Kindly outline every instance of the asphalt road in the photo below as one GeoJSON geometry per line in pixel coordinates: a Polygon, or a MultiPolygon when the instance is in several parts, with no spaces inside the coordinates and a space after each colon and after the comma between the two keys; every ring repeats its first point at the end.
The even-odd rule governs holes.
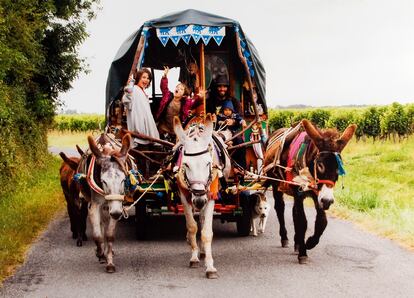
{"type": "MultiPolygon", "coordinates": [[[[350,222],[331,218],[319,245],[308,253],[309,264],[299,265],[291,244],[289,248],[281,248],[277,233],[278,227],[275,212],[271,212],[266,232],[258,237],[237,237],[234,223],[214,223],[213,257],[220,277],[216,280],[205,279],[204,267],[189,269],[190,249],[185,240],[185,227],[183,218],[165,218],[152,227],[152,238],[147,241],[135,241],[133,220],[120,222],[114,247],[117,272],[113,274],[106,273],[104,265],[99,264],[94,254],[94,243],[89,240],[79,249],[70,237],[68,219],[66,215],[54,221],[31,249],[24,264],[13,277],[6,280],[0,291],[0,297],[275,297],[414,297],[414,254],[401,248],[391,240],[383,239],[360,230],[350,222]]],[[[293,230],[291,218],[291,203],[288,202],[287,215],[289,237],[293,240],[293,230]]],[[[313,229],[313,210],[309,209],[309,232],[313,229]]]]}

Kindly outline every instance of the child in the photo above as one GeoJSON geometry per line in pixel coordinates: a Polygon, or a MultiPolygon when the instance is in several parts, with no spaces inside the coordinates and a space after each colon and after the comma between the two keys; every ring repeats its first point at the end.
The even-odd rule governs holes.
{"type": "Polygon", "coordinates": [[[217,116],[217,128],[222,132],[228,129],[230,136],[226,136],[226,140],[230,138],[242,127],[246,127],[246,122],[242,118],[239,113],[235,112],[233,104],[231,100],[226,100],[222,104],[220,112],[217,116]]]}
{"type": "Polygon", "coordinates": [[[180,119],[183,123],[188,117],[193,100],[189,96],[189,91],[187,86],[183,83],[178,83],[173,93],[168,88],[168,76],[169,68],[164,66],[164,74],[161,80],[160,84],[160,88],[162,92],[162,99],[158,110],[156,114],[156,119],[158,122],[158,129],[161,135],[165,139],[170,139],[175,141],[174,135],[173,120],[175,116],[179,116],[180,119]]]}
{"type": "MultiPolygon", "coordinates": [[[[216,128],[221,135],[225,141],[233,137],[241,127],[246,128],[246,122],[242,118],[239,113],[236,112],[233,104],[231,98],[223,102],[219,113],[217,116],[217,124],[216,128]]],[[[240,176],[239,179],[243,180],[243,172],[246,167],[246,151],[245,147],[242,147],[234,151],[232,157],[235,164],[234,167],[234,173],[240,176]]],[[[234,145],[238,145],[244,143],[242,136],[239,136],[227,143],[230,146],[234,145]]]]}

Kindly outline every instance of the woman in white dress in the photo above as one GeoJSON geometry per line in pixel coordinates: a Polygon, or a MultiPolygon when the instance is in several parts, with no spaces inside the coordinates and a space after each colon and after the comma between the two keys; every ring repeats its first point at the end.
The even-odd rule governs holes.
{"type": "MultiPolygon", "coordinates": [[[[127,124],[128,130],[138,132],[154,138],[160,139],[159,133],[150,108],[149,99],[148,95],[144,91],[149,85],[152,79],[151,72],[147,69],[144,68],[136,73],[136,80],[137,84],[134,85],[134,78],[130,80],[127,87],[125,87],[125,93],[122,99],[126,109],[127,124]]],[[[141,139],[134,139],[139,144],[148,144],[149,141],[141,139]]]]}

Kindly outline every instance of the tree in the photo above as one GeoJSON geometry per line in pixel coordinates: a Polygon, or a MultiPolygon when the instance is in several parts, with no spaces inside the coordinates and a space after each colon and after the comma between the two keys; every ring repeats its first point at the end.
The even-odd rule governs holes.
{"type": "Polygon", "coordinates": [[[98,4],[98,0],[0,0],[0,198],[2,193],[14,187],[38,165],[42,164],[47,149],[46,132],[53,119],[56,108],[59,104],[58,94],[69,90],[73,81],[81,71],[86,71],[86,63],[78,54],[78,46],[87,38],[86,25],[95,15],[94,11],[98,4]]]}
{"type": "Polygon", "coordinates": [[[70,89],[74,80],[80,72],[86,70],[85,60],[78,56],[78,48],[87,36],[86,27],[86,22],[95,16],[94,9],[99,0],[57,0],[53,1],[11,0],[0,0],[0,52],[2,56],[0,60],[0,80],[8,86],[21,89],[24,93],[25,99],[25,108],[32,112],[37,121],[48,123],[53,119],[55,109],[59,105],[58,98],[59,92],[64,92],[70,89]]]}

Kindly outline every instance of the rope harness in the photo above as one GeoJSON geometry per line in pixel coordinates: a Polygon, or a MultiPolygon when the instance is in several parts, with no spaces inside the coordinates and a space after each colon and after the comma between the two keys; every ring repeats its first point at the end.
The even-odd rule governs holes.
{"type": "MultiPolygon", "coordinates": [[[[195,180],[190,182],[186,174],[185,167],[180,165],[180,169],[177,175],[177,181],[181,187],[194,195],[201,196],[207,194],[210,187],[209,198],[216,199],[218,198],[218,188],[216,185],[215,181],[219,175],[220,168],[216,165],[210,164],[209,169],[209,173],[207,181],[208,182],[195,180]],[[196,184],[200,184],[204,186],[204,190],[194,190],[192,186],[196,184]]],[[[191,153],[184,151],[180,153],[184,156],[189,156],[191,157],[200,156],[208,153],[212,155],[213,149],[210,143],[205,150],[197,152],[191,153]]],[[[179,159],[181,164],[181,157],[180,159],[179,159]]]]}
{"type": "Polygon", "coordinates": [[[155,177],[151,184],[150,184],[140,196],[137,200],[134,201],[134,203],[126,207],[124,205],[121,216],[117,219],[119,220],[123,217],[126,219],[130,218],[129,217],[128,211],[136,205],[142,198],[152,187],[156,182],[161,175],[162,173],[162,169],[160,168],[157,172],[155,177]]]}

